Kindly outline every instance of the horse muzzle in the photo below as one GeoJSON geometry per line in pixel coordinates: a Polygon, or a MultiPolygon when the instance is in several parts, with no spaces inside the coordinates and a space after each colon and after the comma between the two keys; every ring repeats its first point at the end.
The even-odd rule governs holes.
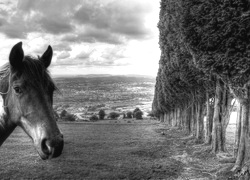
{"type": "Polygon", "coordinates": [[[55,158],[61,155],[62,153],[63,148],[64,144],[63,135],[61,134],[60,133],[57,137],[53,138],[50,139],[45,137],[41,139],[41,140],[37,148],[38,152],[40,156],[43,160],[55,158]]]}
{"type": "MultiPolygon", "coordinates": [[[[64,145],[64,141],[63,136],[59,129],[58,128],[56,123],[52,124],[54,123],[47,125],[45,122],[42,126],[41,124],[36,125],[32,124],[33,121],[29,121],[26,117],[22,117],[20,123],[20,125],[33,141],[38,153],[43,160],[55,158],[61,155],[63,150],[64,145]]],[[[52,121],[51,121],[49,122],[54,122],[52,121]]]]}

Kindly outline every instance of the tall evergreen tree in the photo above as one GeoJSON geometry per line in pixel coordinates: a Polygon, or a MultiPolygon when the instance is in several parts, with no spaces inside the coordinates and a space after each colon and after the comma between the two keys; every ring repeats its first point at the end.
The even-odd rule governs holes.
{"type": "Polygon", "coordinates": [[[213,147],[214,151],[223,150],[224,139],[225,133],[225,128],[228,123],[227,117],[232,97],[230,96],[229,89],[230,89],[234,96],[240,103],[242,107],[241,129],[239,139],[237,158],[235,165],[234,170],[242,166],[245,172],[249,171],[250,158],[249,147],[250,143],[249,132],[249,122],[250,90],[249,80],[250,74],[250,11],[250,2],[246,0],[222,0],[214,1],[192,0],[183,0],[182,3],[185,8],[184,12],[183,29],[186,44],[194,55],[199,68],[214,75],[217,79],[216,88],[214,121],[213,136],[213,147]]]}

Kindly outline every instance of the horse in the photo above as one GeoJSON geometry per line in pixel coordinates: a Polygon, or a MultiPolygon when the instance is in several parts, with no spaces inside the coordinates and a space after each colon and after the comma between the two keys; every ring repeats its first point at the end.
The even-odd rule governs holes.
{"type": "Polygon", "coordinates": [[[2,97],[3,103],[2,111],[0,115],[0,147],[3,143],[14,130],[18,126],[22,128],[27,135],[31,138],[36,149],[40,157],[44,160],[59,157],[62,153],[64,143],[63,136],[57,125],[52,107],[53,101],[53,92],[58,89],[52,80],[47,69],[51,63],[53,51],[50,45],[41,57],[24,56],[24,52],[22,48],[22,42],[15,44],[12,48],[9,55],[9,62],[2,66],[0,70],[0,93],[2,97]]]}

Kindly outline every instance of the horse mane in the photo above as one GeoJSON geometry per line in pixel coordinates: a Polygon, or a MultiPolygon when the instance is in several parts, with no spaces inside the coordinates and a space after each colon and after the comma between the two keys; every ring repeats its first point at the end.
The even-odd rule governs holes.
{"type": "MultiPolygon", "coordinates": [[[[12,70],[12,74],[15,76],[19,76],[23,78],[22,79],[35,88],[46,87],[51,91],[58,90],[58,89],[52,79],[48,71],[45,67],[42,61],[38,56],[38,59],[37,59],[31,56],[25,56],[22,63],[22,68],[19,70],[12,70]]],[[[0,67],[0,80],[1,88],[5,83],[1,83],[1,82],[6,81],[8,82],[8,78],[5,77],[9,77],[11,70],[10,64],[8,63],[7,63],[0,67]]]]}
{"type": "Polygon", "coordinates": [[[1,80],[5,77],[9,75],[10,71],[9,68],[10,70],[9,65],[9,63],[4,64],[1,68],[0,66],[0,80],[1,80]]]}

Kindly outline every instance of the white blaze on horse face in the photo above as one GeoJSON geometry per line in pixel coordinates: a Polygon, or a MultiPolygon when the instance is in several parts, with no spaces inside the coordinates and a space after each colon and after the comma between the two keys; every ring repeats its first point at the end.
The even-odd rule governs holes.
{"type": "MultiPolygon", "coordinates": [[[[5,114],[4,106],[4,102],[2,97],[0,94],[0,128],[1,130],[5,129],[6,124],[5,126],[4,116],[5,114]]],[[[0,144],[1,146],[1,142],[0,144]]]]}
{"type": "Polygon", "coordinates": [[[0,96],[0,118],[2,118],[3,117],[5,113],[4,108],[4,102],[2,96],[0,96]]]}

